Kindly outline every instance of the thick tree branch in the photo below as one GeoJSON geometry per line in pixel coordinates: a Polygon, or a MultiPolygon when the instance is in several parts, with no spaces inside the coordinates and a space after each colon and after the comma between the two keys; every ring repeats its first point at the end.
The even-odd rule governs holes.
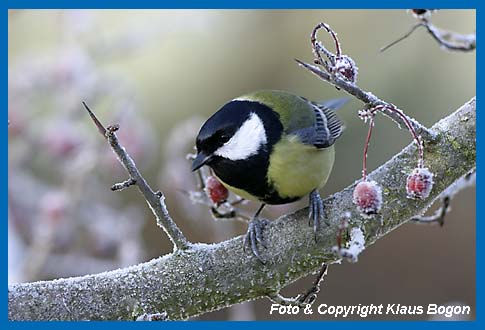
{"type": "Polygon", "coordinates": [[[365,245],[368,246],[417,215],[423,214],[435,200],[459,179],[475,167],[476,101],[472,99],[455,112],[432,127],[434,138],[430,140],[425,139],[425,151],[426,165],[434,174],[435,184],[429,198],[422,200],[406,199],[406,174],[414,168],[417,150],[415,144],[409,145],[382,166],[368,175],[369,179],[380,183],[384,192],[384,203],[381,213],[373,218],[363,219],[352,204],[352,194],[355,184],[325,199],[326,217],[331,225],[327,227],[323,226],[318,233],[318,243],[313,238],[313,230],[308,226],[307,209],[286,215],[271,223],[267,228],[268,248],[262,251],[267,264],[263,265],[249,253],[243,253],[243,236],[216,244],[197,244],[139,265],[103,273],[74,278],[12,285],[8,288],[8,315],[11,320],[134,319],[145,314],[167,313],[168,319],[183,319],[260,297],[273,296],[282,288],[302,277],[318,271],[323,263],[334,263],[339,257],[332,251],[339,229],[340,220],[345,212],[350,211],[349,227],[360,227],[365,233],[365,245]]]}

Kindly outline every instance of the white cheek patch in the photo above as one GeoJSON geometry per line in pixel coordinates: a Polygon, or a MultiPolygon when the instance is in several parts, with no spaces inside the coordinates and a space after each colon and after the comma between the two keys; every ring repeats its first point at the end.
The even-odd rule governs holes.
{"type": "Polygon", "coordinates": [[[256,154],[260,148],[262,146],[266,145],[267,139],[265,129],[261,119],[255,113],[251,113],[249,117],[241,126],[231,139],[213,153],[214,154],[230,160],[242,160],[256,154]]]}

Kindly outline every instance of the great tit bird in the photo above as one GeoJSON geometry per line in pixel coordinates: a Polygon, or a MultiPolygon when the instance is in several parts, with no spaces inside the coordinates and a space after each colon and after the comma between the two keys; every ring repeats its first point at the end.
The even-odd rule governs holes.
{"type": "Polygon", "coordinates": [[[334,143],[343,131],[343,126],[334,110],[347,101],[340,98],[323,104],[318,104],[284,91],[264,90],[244,95],[234,99],[223,106],[203,124],[196,139],[197,155],[192,164],[192,172],[205,165],[209,166],[224,186],[241,197],[262,203],[249,225],[244,245],[249,245],[257,258],[263,263],[257,244],[264,246],[263,231],[268,222],[264,219],[260,219],[259,215],[266,204],[284,204],[296,201],[309,194],[309,217],[313,224],[315,235],[323,215],[323,202],[318,191],[326,183],[334,163],[334,143]]]}

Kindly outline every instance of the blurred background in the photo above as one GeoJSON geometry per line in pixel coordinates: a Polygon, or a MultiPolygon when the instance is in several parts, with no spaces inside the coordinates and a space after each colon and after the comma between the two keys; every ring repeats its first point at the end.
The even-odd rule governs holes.
{"type": "MultiPolygon", "coordinates": [[[[246,232],[246,224],[235,221],[214,221],[206,205],[194,204],[187,195],[198,188],[186,156],[193,151],[194,139],[202,122],[230,99],[256,89],[283,89],[316,101],[345,95],[296,65],[294,57],[311,63],[310,32],[317,23],[324,21],[337,31],[344,52],[355,60],[359,69],[358,86],[396,105],[428,127],[476,95],[475,53],[444,52],[423,29],[383,53],[378,50],[406,33],[417,20],[404,10],[27,10],[9,11],[9,243],[9,283],[32,281],[94,273],[139,263],[171,251],[171,245],[135,188],[111,193],[110,184],[126,180],[126,174],[83,110],[81,102],[85,100],[105,124],[120,123],[119,137],[150,184],[167,195],[167,205],[173,217],[191,242],[218,242],[246,232]]],[[[470,305],[475,318],[475,188],[468,188],[456,197],[443,227],[406,224],[365,251],[354,265],[346,262],[331,267],[316,304],[343,305],[400,303],[404,305],[453,304],[470,305]]],[[[362,153],[367,127],[356,115],[362,104],[353,99],[338,113],[348,127],[337,145],[336,161],[333,173],[323,192],[324,197],[345,187],[360,177],[362,153]]],[[[369,153],[369,171],[379,166],[411,141],[408,131],[399,129],[385,117],[378,116],[369,153]]],[[[310,318],[305,315],[295,317],[269,316],[270,300],[262,299],[201,316],[197,319],[236,320],[310,318]]],[[[474,10],[440,10],[430,20],[439,27],[462,33],[474,33],[476,24],[474,10]]],[[[304,206],[305,202],[279,207],[268,207],[264,215],[270,219],[304,206]]],[[[286,288],[283,293],[293,295],[308,287],[314,279],[310,276],[286,288]]],[[[320,39],[333,50],[329,37],[321,32],[320,39]]],[[[256,206],[248,203],[243,208],[250,213],[256,206]]],[[[326,319],[321,315],[312,315],[313,319],[326,319]]],[[[427,319],[426,314],[411,319],[427,319]]],[[[393,316],[404,320],[411,316],[393,316]]]]}

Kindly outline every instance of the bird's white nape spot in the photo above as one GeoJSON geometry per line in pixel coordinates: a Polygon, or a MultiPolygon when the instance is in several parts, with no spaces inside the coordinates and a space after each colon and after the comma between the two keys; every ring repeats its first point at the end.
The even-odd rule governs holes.
{"type": "Polygon", "coordinates": [[[230,160],[241,160],[246,159],[251,156],[257,154],[258,150],[267,143],[266,132],[261,118],[255,113],[251,113],[249,117],[241,126],[231,138],[231,139],[213,153],[214,154],[230,160]]]}

